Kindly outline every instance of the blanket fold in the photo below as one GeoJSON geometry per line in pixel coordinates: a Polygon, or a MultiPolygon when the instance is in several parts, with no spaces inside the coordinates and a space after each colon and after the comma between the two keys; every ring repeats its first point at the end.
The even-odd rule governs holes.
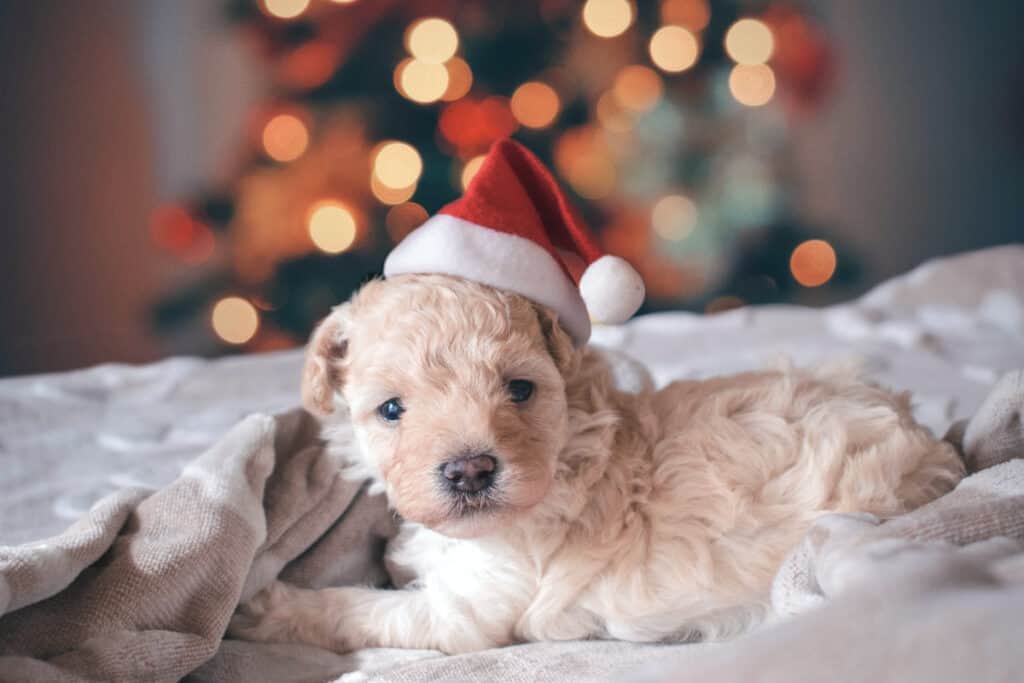
{"type": "Polygon", "coordinates": [[[362,485],[341,479],[339,464],[322,448],[315,420],[300,410],[276,418],[255,414],[239,423],[214,446],[186,467],[177,481],[158,491],[128,488],[98,502],[84,518],[59,535],[38,543],[0,549],[0,680],[175,681],[215,657],[234,606],[283,572],[292,581],[312,586],[333,583],[383,583],[386,579],[380,559],[394,524],[382,498],[367,496],[362,485]]]}

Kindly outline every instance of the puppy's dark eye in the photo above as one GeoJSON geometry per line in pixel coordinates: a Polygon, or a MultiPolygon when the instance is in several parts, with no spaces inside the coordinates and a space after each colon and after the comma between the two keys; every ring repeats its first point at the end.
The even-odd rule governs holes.
{"type": "Polygon", "coordinates": [[[508,391],[513,402],[519,403],[524,402],[530,398],[534,390],[534,384],[527,380],[515,379],[508,382],[508,391]]]}
{"type": "Polygon", "coordinates": [[[398,398],[392,398],[380,405],[377,410],[380,416],[385,420],[391,422],[398,421],[405,410],[398,398]]]}

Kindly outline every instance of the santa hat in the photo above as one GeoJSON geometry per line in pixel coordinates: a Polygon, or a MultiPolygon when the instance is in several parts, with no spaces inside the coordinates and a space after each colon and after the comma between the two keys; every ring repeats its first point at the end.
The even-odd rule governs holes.
{"type": "Polygon", "coordinates": [[[522,145],[508,139],[495,143],[462,197],[446,206],[411,233],[389,255],[384,266],[385,277],[414,273],[436,273],[457,276],[521,295],[554,311],[577,345],[584,345],[590,337],[590,320],[611,324],[625,322],[643,304],[644,286],[640,276],[624,259],[604,254],[543,163],[522,145]]]}

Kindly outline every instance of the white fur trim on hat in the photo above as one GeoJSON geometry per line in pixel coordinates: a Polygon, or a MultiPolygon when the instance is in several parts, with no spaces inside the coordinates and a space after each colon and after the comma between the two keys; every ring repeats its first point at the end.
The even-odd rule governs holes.
{"type": "Polygon", "coordinates": [[[447,214],[436,214],[411,233],[391,251],[384,264],[384,277],[418,273],[435,273],[455,276],[519,294],[554,311],[577,345],[582,346],[589,340],[591,328],[587,308],[575,284],[551,254],[530,239],[493,230],[447,214]]]}
{"type": "Polygon", "coordinates": [[[612,255],[604,255],[590,264],[584,272],[580,280],[579,289],[591,317],[596,322],[607,324],[618,324],[626,322],[642,305],[645,295],[644,283],[635,269],[623,259],[612,255]]]}

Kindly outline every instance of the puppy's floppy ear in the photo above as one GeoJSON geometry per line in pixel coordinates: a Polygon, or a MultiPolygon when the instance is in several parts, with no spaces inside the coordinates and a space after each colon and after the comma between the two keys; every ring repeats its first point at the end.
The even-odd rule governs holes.
{"type": "Polygon", "coordinates": [[[570,336],[559,322],[556,314],[543,306],[534,303],[533,307],[536,313],[547,348],[561,374],[566,377],[574,373],[578,365],[579,354],[570,336]]]}
{"type": "Polygon", "coordinates": [[[329,415],[334,409],[333,399],[334,393],[343,381],[341,362],[347,352],[347,340],[343,337],[344,330],[342,310],[338,309],[333,312],[319,324],[313,334],[307,347],[305,364],[303,371],[301,392],[303,405],[309,412],[321,416],[329,415]]]}

